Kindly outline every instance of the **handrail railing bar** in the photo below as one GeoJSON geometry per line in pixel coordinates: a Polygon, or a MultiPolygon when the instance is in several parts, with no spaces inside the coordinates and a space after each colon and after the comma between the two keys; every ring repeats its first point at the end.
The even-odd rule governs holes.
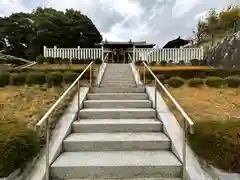
{"type": "Polygon", "coordinates": [[[38,126],[38,127],[42,125],[44,122],[49,116],[58,105],[64,98],[72,89],[84,74],[89,68],[93,63],[92,61],[83,71],[78,77],[69,87],[61,96],[48,111],[40,120],[37,124],[36,126],[38,126]]]}
{"type": "Polygon", "coordinates": [[[155,108],[157,111],[157,83],[158,83],[167,95],[171,100],[183,117],[183,130],[182,155],[182,165],[183,163],[182,176],[183,180],[185,180],[187,179],[186,164],[186,157],[187,151],[186,153],[187,145],[187,135],[188,125],[189,123],[190,127],[190,131],[191,131],[191,127],[194,123],[192,121],[188,116],[177,102],[171,95],[168,91],[155,75],[149,67],[143,61],[144,67],[144,85],[145,83],[145,74],[146,68],[154,78],[155,90],[155,108]],[[186,123],[188,122],[188,124],[186,123]]]}
{"type": "Polygon", "coordinates": [[[164,91],[170,99],[180,112],[185,119],[187,120],[190,125],[191,125],[195,124],[193,122],[182,108],[179,104],[172,96],[169,92],[159,80],[152,71],[145,63],[144,61],[143,63],[145,67],[146,65],[146,67],[151,74],[164,91]]]}
{"type": "Polygon", "coordinates": [[[44,122],[46,128],[45,133],[46,142],[45,159],[45,179],[48,180],[49,180],[50,176],[50,172],[49,165],[50,167],[49,156],[50,137],[50,132],[49,123],[48,119],[50,115],[51,115],[53,111],[65,97],[73,88],[77,83],[77,90],[78,90],[77,94],[78,102],[77,106],[77,110],[78,116],[77,114],[77,119],[79,119],[80,103],[80,80],[81,78],[88,69],[90,69],[90,83],[89,87],[91,87],[92,83],[92,65],[94,62],[92,61],[83,71],[76,79],[61,96],[48,111],[40,120],[37,124],[36,126],[40,129],[40,128],[44,122]]]}

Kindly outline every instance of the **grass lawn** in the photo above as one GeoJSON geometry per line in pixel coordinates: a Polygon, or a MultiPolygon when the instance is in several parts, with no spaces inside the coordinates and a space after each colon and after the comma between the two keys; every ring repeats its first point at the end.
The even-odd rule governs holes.
{"type": "MultiPolygon", "coordinates": [[[[31,68],[38,69],[85,69],[88,64],[75,64],[69,65],[71,64],[67,65],[69,64],[37,64],[33,66],[31,66],[31,68]]],[[[99,67],[99,65],[95,64],[93,66],[94,69],[99,67]]]]}
{"type": "MultiPolygon", "coordinates": [[[[189,136],[189,143],[196,154],[207,161],[208,163],[226,171],[240,173],[240,102],[240,88],[211,88],[204,86],[196,88],[187,87],[186,85],[179,88],[167,88],[173,96],[179,103],[194,122],[194,129],[195,133],[189,136]]],[[[181,116],[168,99],[164,97],[166,101],[176,118],[180,121],[181,116]]]]}
{"type": "Polygon", "coordinates": [[[10,68],[9,67],[9,66],[4,64],[0,64],[0,71],[3,70],[10,68]]]}
{"type": "MultiPolygon", "coordinates": [[[[222,88],[224,89],[210,88],[205,86],[196,88],[186,87],[188,86],[184,86],[180,88],[167,88],[173,96],[180,104],[189,115],[194,122],[203,121],[215,120],[222,121],[234,119],[240,119],[240,88],[233,89],[235,88],[222,88]]],[[[168,99],[166,100],[170,106],[172,106],[168,99]]]]}
{"type": "Polygon", "coordinates": [[[61,93],[65,90],[61,87],[45,88],[37,86],[30,87],[26,86],[7,86],[3,88],[0,88],[0,106],[1,104],[0,111],[0,119],[4,120],[5,118],[8,119],[14,116],[16,118],[26,122],[32,126],[34,126],[37,122],[46,112],[56,100],[60,97],[61,93]]]}
{"type": "MultiPolygon", "coordinates": [[[[40,119],[49,109],[56,101],[61,95],[65,89],[64,87],[53,87],[51,88],[43,87],[37,86],[6,86],[0,89],[0,158],[0,177],[6,177],[15,170],[19,168],[24,168],[25,163],[30,161],[39,152],[45,141],[43,139],[44,135],[44,131],[39,132],[35,131],[36,124],[40,119]]],[[[52,129],[56,123],[56,121],[63,113],[75,93],[74,89],[63,101],[56,109],[50,117],[50,125],[52,129]]]]}

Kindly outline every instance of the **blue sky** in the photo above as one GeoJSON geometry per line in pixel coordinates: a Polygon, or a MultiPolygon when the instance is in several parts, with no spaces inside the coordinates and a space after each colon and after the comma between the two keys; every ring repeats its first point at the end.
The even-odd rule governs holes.
{"type": "Polygon", "coordinates": [[[145,40],[150,43],[158,44],[160,47],[168,41],[179,36],[184,37],[188,37],[192,36],[192,32],[196,25],[198,20],[202,18],[210,8],[215,8],[218,10],[225,8],[231,4],[236,4],[240,5],[240,0],[0,0],[0,16],[10,15],[13,12],[25,11],[23,12],[29,12],[38,6],[51,7],[61,10],[68,8],[78,9],[91,18],[104,37],[111,41],[128,41],[130,38],[135,41],[145,40]]]}

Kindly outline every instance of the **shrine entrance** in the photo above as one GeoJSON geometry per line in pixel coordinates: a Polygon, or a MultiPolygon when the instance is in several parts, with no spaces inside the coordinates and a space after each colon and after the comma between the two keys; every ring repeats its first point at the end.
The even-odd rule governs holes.
{"type": "Polygon", "coordinates": [[[112,63],[125,63],[125,52],[123,48],[120,49],[114,48],[112,54],[111,52],[112,56],[112,63]]]}
{"type": "Polygon", "coordinates": [[[109,63],[130,63],[134,60],[132,59],[133,55],[133,52],[134,48],[153,48],[154,44],[147,44],[145,41],[141,42],[132,42],[131,40],[128,42],[109,42],[106,40],[98,44],[102,49],[103,51],[104,62],[109,63]]]}

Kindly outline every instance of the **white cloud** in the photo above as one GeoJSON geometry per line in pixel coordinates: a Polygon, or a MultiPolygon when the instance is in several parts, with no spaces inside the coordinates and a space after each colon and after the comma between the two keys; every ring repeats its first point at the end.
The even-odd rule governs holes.
{"type": "Polygon", "coordinates": [[[202,20],[205,20],[208,14],[208,11],[203,11],[203,12],[197,14],[196,13],[195,20],[199,21],[198,20],[204,21],[202,20]]]}
{"type": "Polygon", "coordinates": [[[177,0],[173,8],[173,17],[178,17],[183,16],[190,11],[193,7],[197,6],[200,1],[201,0],[177,0]]]}
{"type": "Polygon", "coordinates": [[[61,10],[68,8],[73,8],[79,10],[91,18],[103,35],[104,39],[106,36],[109,41],[113,40],[120,41],[128,41],[130,38],[137,41],[141,40],[145,40],[151,43],[163,45],[168,41],[179,36],[183,37],[192,35],[192,29],[195,29],[198,20],[204,18],[207,11],[211,8],[221,9],[233,3],[240,4],[240,0],[182,0],[40,0],[0,0],[0,15],[9,15],[13,12],[17,12],[21,11],[25,12],[29,12],[38,6],[52,7],[61,10]]]}
{"type": "Polygon", "coordinates": [[[0,0],[0,13],[2,16],[6,16],[10,15],[14,12],[18,12],[22,11],[23,12],[28,12],[32,10],[23,5],[22,1],[20,0],[0,0]]]}

